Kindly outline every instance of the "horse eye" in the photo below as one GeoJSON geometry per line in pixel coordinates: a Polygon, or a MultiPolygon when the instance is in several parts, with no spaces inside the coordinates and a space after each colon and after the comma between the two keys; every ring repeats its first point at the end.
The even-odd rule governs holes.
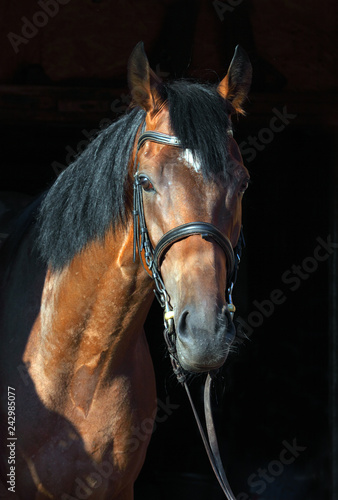
{"type": "Polygon", "coordinates": [[[154,191],[154,187],[150,180],[146,177],[146,176],[143,175],[139,176],[139,182],[142,187],[144,191],[148,192],[150,191],[154,191]]]}

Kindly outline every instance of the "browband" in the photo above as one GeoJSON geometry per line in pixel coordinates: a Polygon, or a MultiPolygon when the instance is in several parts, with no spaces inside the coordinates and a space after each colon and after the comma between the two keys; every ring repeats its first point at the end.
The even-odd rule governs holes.
{"type": "Polygon", "coordinates": [[[140,149],[144,143],[148,140],[159,143],[172,146],[181,147],[182,145],[180,141],[176,136],[172,136],[158,132],[157,132],[152,131],[142,132],[138,140],[138,149],[140,149]]]}

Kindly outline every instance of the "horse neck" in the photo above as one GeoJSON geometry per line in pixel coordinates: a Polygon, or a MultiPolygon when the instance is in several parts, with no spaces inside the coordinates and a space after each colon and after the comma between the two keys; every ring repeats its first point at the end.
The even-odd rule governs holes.
{"type": "Polygon", "coordinates": [[[36,323],[33,349],[28,349],[27,355],[39,352],[38,356],[31,356],[30,363],[34,362],[37,368],[36,372],[48,377],[48,372],[60,373],[60,376],[70,375],[64,372],[76,370],[80,366],[95,367],[108,362],[110,372],[119,370],[119,365],[132,352],[133,346],[143,331],[143,325],[153,299],[152,282],[139,263],[139,258],[135,264],[132,256],[133,238],[132,223],[127,229],[108,233],[103,241],[92,242],[60,272],[48,271],[44,286],[40,315],[36,323]]]}

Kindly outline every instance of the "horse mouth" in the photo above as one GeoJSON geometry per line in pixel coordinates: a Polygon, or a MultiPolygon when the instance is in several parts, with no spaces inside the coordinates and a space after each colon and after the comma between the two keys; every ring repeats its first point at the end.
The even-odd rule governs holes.
{"type": "Polygon", "coordinates": [[[178,339],[176,343],[177,349],[177,354],[178,360],[182,368],[186,371],[192,373],[203,373],[216,370],[222,367],[226,360],[229,352],[228,348],[225,353],[223,348],[222,354],[208,355],[200,356],[196,356],[192,353],[188,352],[180,345],[180,341],[178,339]]]}
{"type": "Polygon", "coordinates": [[[180,364],[185,371],[192,373],[204,373],[217,370],[222,367],[225,362],[227,358],[227,356],[225,356],[223,360],[221,362],[214,364],[197,364],[185,361],[184,356],[180,356],[178,353],[178,357],[180,364]]]}

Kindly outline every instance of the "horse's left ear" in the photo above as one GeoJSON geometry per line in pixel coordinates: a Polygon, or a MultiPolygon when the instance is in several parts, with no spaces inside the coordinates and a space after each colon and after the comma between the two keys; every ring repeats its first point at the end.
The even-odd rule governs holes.
{"type": "Polygon", "coordinates": [[[230,64],[228,72],[224,79],[220,83],[218,87],[218,91],[222,96],[224,98],[230,101],[236,112],[244,114],[242,106],[248,95],[251,84],[252,76],[252,66],[248,56],[244,49],[237,45],[233,58],[230,64]]]}
{"type": "Polygon", "coordinates": [[[158,90],[162,80],[154,73],[150,67],[146,54],[145,54],[143,42],[139,42],[134,49],[129,59],[128,68],[128,80],[131,93],[134,104],[138,105],[146,111],[148,112],[156,109],[156,104],[159,98],[159,94],[158,90]]]}

